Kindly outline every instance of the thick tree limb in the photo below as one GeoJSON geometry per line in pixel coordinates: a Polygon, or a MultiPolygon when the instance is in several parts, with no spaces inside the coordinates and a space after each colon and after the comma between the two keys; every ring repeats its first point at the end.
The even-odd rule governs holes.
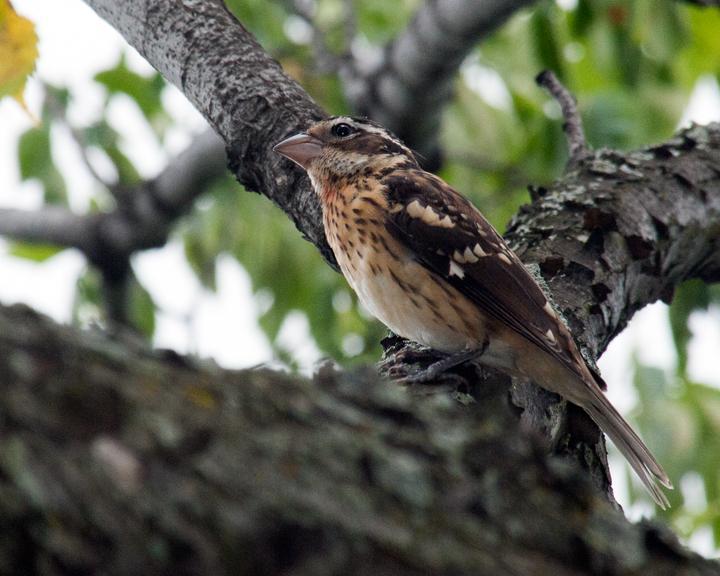
{"type": "Polygon", "coordinates": [[[312,121],[325,115],[295,81],[287,76],[276,61],[270,57],[228,11],[221,0],[131,0],[119,3],[112,0],[85,0],[98,14],[118,29],[128,42],[133,46],[171,82],[180,88],[225,141],[232,168],[243,185],[250,190],[263,192],[286,212],[309,239],[319,247],[328,260],[334,261],[330,250],[324,240],[318,204],[302,171],[291,167],[291,163],[272,152],[272,146],[290,133],[304,128],[312,121]]]}
{"type": "Polygon", "coordinates": [[[625,154],[601,149],[584,159],[577,168],[542,192],[542,199],[523,207],[510,224],[506,236],[526,263],[537,263],[576,336],[582,335],[593,357],[598,356],[638,309],[659,299],[670,302],[674,288],[685,280],[698,278],[706,282],[720,282],[720,123],[707,126],[693,126],[669,141],[640,151],[625,154]]]}
{"type": "Polygon", "coordinates": [[[101,333],[80,333],[59,326],[22,307],[0,308],[0,381],[4,387],[0,413],[0,572],[6,574],[142,574],[363,575],[478,574],[557,575],[718,574],[718,565],[683,549],[666,529],[649,523],[633,525],[599,499],[581,474],[559,461],[547,461],[533,443],[512,431],[512,416],[499,405],[497,410],[466,410],[442,397],[416,399],[379,381],[370,371],[340,376],[327,370],[313,382],[267,371],[229,372],[151,353],[137,343],[111,340],[101,333]]]}

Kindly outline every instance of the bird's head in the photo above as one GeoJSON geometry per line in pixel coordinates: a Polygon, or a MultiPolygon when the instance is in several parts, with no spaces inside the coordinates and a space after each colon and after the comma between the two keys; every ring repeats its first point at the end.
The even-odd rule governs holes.
{"type": "Polygon", "coordinates": [[[305,132],[290,137],[275,145],[274,150],[288,158],[306,170],[317,191],[325,182],[334,183],[356,176],[361,173],[370,174],[389,168],[400,167],[417,167],[417,161],[412,151],[388,130],[371,120],[342,116],[322,120],[314,124],[305,132]]]}

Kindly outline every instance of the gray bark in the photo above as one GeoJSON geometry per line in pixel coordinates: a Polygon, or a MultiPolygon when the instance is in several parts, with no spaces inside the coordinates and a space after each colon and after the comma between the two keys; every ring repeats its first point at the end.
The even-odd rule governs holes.
{"type": "Polygon", "coordinates": [[[437,141],[442,110],[452,95],[453,79],[462,62],[474,47],[518,10],[533,3],[535,0],[487,0],[481,3],[474,0],[426,0],[416,13],[407,28],[383,50],[381,58],[365,66],[358,63],[343,76],[346,95],[355,110],[382,123],[420,152],[429,168],[436,168],[441,160],[437,141]]]}
{"type": "Polygon", "coordinates": [[[59,326],[23,307],[0,308],[0,380],[4,389],[0,411],[0,574],[34,575],[118,574],[339,575],[515,574],[530,575],[718,575],[718,565],[685,550],[666,529],[653,523],[631,524],[600,499],[581,472],[559,460],[548,460],[536,442],[519,432],[515,418],[501,405],[467,411],[443,396],[416,398],[378,379],[373,371],[340,374],[325,369],[312,381],[263,370],[231,372],[148,349],[136,342],[59,326]]]}

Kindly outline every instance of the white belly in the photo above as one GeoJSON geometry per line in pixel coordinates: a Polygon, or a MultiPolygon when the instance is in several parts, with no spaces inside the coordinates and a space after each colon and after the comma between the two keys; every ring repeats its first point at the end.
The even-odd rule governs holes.
{"type": "Polygon", "coordinates": [[[393,262],[392,271],[384,265],[370,247],[362,252],[363,258],[350,264],[344,252],[340,255],[336,253],[341,269],[366,309],[396,334],[437,350],[450,353],[477,346],[482,342],[484,335],[482,322],[474,313],[464,314],[456,301],[439,289],[431,273],[421,265],[407,257],[393,262]],[[398,279],[406,285],[399,284],[398,279]]]}

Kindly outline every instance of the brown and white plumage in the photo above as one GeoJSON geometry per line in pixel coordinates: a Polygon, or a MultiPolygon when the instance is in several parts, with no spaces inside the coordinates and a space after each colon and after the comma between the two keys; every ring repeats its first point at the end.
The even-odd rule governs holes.
{"type": "Polygon", "coordinates": [[[381,126],[364,119],[341,117],[321,121],[304,133],[281,142],[275,149],[305,168],[321,201],[326,236],[343,273],[367,309],[395,333],[448,354],[481,350],[480,362],[528,378],[582,407],[616,444],[661,507],[669,504],[658,483],[671,488],[667,475],[637,435],[603,395],[604,382],[588,368],[566,326],[558,318],[541,289],[506,243],[476,208],[441,179],[421,169],[411,151],[381,126]]]}

